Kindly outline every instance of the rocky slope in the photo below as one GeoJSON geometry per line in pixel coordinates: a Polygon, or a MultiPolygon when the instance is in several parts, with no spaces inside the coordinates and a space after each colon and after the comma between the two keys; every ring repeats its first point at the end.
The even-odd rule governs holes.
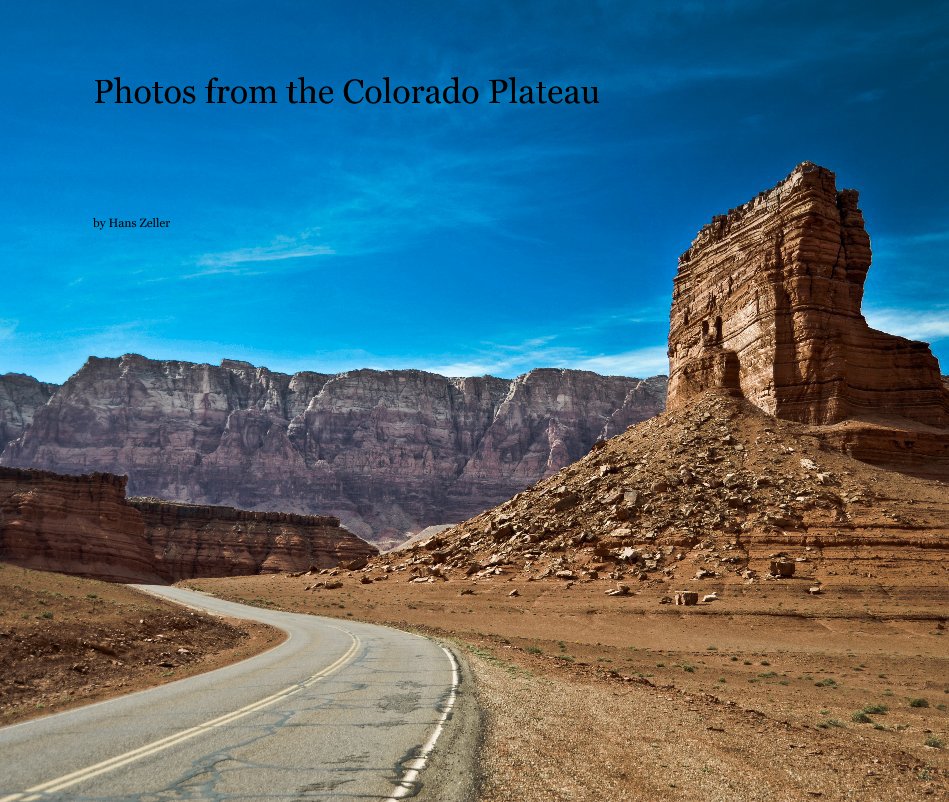
{"type": "Polygon", "coordinates": [[[32,377],[23,374],[7,373],[0,376],[0,454],[8,442],[20,436],[32,423],[35,411],[46,404],[57,388],[57,385],[40,382],[32,377]]]}
{"type": "Polygon", "coordinates": [[[680,261],[673,297],[669,340],[670,368],[668,411],[596,447],[582,459],[502,505],[410,548],[410,556],[387,557],[419,581],[457,573],[485,576],[514,570],[535,578],[589,579],[601,572],[658,583],[726,573],[752,580],[776,568],[765,561],[769,552],[850,548],[870,551],[908,547],[936,554],[949,546],[949,397],[928,346],[868,329],[860,312],[863,283],[870,260],[869,243],[853,191],[836,192],[832,172],[805,162],[780,185],[705,227],[680,261]]]}
{"type": "Polygon", "coordinates": [[[594,442],[662,411],[665,393],[665,377],[642,380],[563,370],[536,370],[510,381],[491,377],[451,379],[419,371],[360,370],[336,375],[300,373],[289,376],[227,359],[219,366],[154,360],[128,355],[113,359],[92,358],[38,410],[29,429],[5,448],[0,463],[73,473],[97,470],[128,474],[130,493],[209,505],[225,504],[250,509],[338,515],[353,532],[378,540],[399,539],[407,530],[470,517],[583,456],[594,442]]]}
{"type": "Polygon", "coordinates": [[[927,481],[871,466],[830,448],[809,427],[769,416],[750,403],[718,391],[708,391],[694,399],[687,409],[665,413],[606,442],[576,463],[493,509],[386,559],[418,577],[483,576],[513,572],[539,579],[548,577],[572,580],[608,575],[619,581],[639,580],[672,590],[672,582],[725,575],[754,581],[768,575],[771,555],[787,550],[799,553],[845,548],[854,550],[905,547],[932,552],[936,562],[949,546],[949,499],[945,481],[927,481]]]}
{"type": "Polygon", "coordinates": [[[157,582],[209,576],[229,576],[330,567],[375,555],[378,550],[341,527],[337,518],[243,511],[227,507],[201,507],[149,499],[125,499],[126,477],[108,474],[64,475],[49,472],[0,467],[0,560],[25,567],[122,582],[157,582]]]}
{"type": "Polygon", "coordinates": [[[861,312],[864,283],[871,260],[870,244],[855,190],[836,190],[834,172],[805,161],[780,184],[704,227],[680,259],[674,287],[669,340],[670,367],[669,408],[681,408],[694,394],[713,387],[731,387],[766,412],[790,420],[823,425],[849,420],[904,419],[915,425],[949,427],[949,394],[942,385],[938,364],[927,345],[870,329],[861,312]]]}

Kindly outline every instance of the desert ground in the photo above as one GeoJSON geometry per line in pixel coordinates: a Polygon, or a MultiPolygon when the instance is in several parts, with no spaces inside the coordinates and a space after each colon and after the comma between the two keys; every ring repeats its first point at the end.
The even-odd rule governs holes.
{"type": "MultiPolygon", "coordinates": [[[[647,581],[626,596],[607,596],[614,581],[530,581],[515,573],[414,584],[395,556],[387,580],[363,583],[372,570],[194,580],[183,585],[249,604],[380,623],[422,632],[451,644],[470,666],[474,692],[484,713],[480,784],[482,800],[889,800],[943,798],[948,791],[949,653],[946,644],[946,566],[927,550],[910,555],[904,547],[899,558],[862,559],[846,548],[804,557],[794,578],[747,583],[727,577],[680,584],[718,595],[717,601],[686,607],[660,603],[667,589],[647,581]],[[824,591],[814,596],[808,589],[824,575],[824,591]],[[319,579],[342,587],[312,589],[319,579]]],[[[280,639],[278,633],[181,611],[124,586],[4,565],[0,570],[3,603],[0,632],[5,642],[1,716],[9,723],[204,671],[269,647],[280,639]]]]}
{"type": "Polygon", "coordinates": [[[308,590],[314,577],[281,575],[187,581],[183,585],[251,604],[379,623],[420,631],[454,644],[472,667],[479,704],[485,712],[481,786],[484,800],[785,800],[816,799],[893,800],[943,797],[949,789],[946,777],[949,730],[949,653],[945,632],[945,566],[923,557],[911,567],[905,554],[900,562],[847,560],[853,575],[816,596],[807,592],[823,563],[815,557],[792,579],[745,584],[738,580],[699,586],[721,598],[689,608],[660,603],[661,589],[645,586],[628,596],[608,597],[611,581],[525,581],[517,575],[411,584],[397,567],[388,580],[362,584],[360,572],[335,571],[342,588],[308,590]]]}
{"type": "Polygon", "coordinates": [[[283,641],[283,633],[255,623],[224,620],[186,610],[154,598],[128,586],[48,572],[35,571],[0,562],[0,725],[5,725],[182,678],[246,658],[283,641]]]}

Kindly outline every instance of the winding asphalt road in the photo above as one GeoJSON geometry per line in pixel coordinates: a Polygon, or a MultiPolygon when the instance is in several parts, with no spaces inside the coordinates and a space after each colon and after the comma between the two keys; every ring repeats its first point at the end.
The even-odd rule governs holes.
{"type": "Polygon", "coordinates": [[[391,800],[414,795],[423,784],[425,764],[455,704],[459,676],[454,657],[434,642],[411,634],[373,625],[247,607],[174,587],[138,586],[156,595],[223,615],[260,621],[288,631],[288,640],[270,651],[228,667],[145,691],[0,729],[0,802],[39,800],[139,800],[146,802],[173,800],[391,800]]]}

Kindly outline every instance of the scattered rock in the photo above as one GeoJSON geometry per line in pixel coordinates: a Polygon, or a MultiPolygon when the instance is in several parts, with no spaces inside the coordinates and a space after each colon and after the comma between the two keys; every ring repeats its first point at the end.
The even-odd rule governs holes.
{"type": "Polygon", "coordinates": [[[790,578],[794,576],[796,565],[795,561],[789,560],[779,559],[770,561],[769,570],[771,575],[778,578],[790,578]]]}

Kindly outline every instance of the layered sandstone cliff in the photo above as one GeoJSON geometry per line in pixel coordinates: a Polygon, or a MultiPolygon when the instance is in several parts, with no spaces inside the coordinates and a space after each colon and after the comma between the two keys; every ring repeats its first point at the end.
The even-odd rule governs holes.
{"type": "Polygon", "coordinates": [[[706,225],[680,259],[674,286],[669,343],[670,369],[668,408],[681,409],[696,395],[709,388],[724,388],[740,394],[767,413],[798,422],[825,425],[847,420],[894,421],[910,428],[949,426],[949,394],[942,384],[938,364],[926,344],[870,329],[861,312],[864,283],[871,260],[870,243],[854,189],[837,191],[833,172],[805,161],[775,187],[706,225]]]}
{"type": "Polygon", "coordinates": [[[56,385],[37,381],[32,377],[23,374],[7,373],[0,376],[0,454],[8,442],[20,436],[32,423],[35,411],[46,404],[56,389],[56,385]]]}
{"type": "Polygon", "coordinates": [[[584,455],[594,442],[662,411],[665,394],[664,377],[642,380],[566,370],[536,370],[512,380],[493,378],[448,378],[424,372],[360,370],[336,375],[300,373],[289,376],[227,359],[219,366],[154,360],[128,355],[113,359],[92,358],[36,412],[32,426],[3,452],[1,464],[38,467],[67,472],[105,471],[128,474],[130,493],[200,504],[335,515],[357,534],[383,540],[426,525],[464,519],[506,498],[584,455]]]}
{"type": "Polygon", "coordinates": [[[42,471],[0,467],[0,560],[30,568],[68,573],[113,581],[156,582],[200,577],[241,575],[331,567],[377,554],[377,549],[341,527],[337,518],[248,511],[231,508],[187,505],[155,499],[125,499],[126,477],[109,474],[65,475],[42,471]]]}
{"type": "Polygon", "coordinates": [[[145,526],[140,514],[125,502],[126,477],[100,473],[75,476],[61,475],[48,472],[0,467],[0,560],[33,569],[56,571],[112,581],[139,582],[157,582],[162,580],[155,566],[153,552],[145,537],[145,526]]]}
{"type": "Polygon", "coordinates": [[[188,578],[247,575],[285,571],[304,571],[313,567],[328,568],[376,555],[379,550],[339,527],[339,519],[328,516],[307,516],[281,513],[240,510],[229,507],[191,505],[146,498],[131,498],[128,503],[140,513],[145,523],[145,536],[153,551],[157,572],[170,581],[188,578]]]}

